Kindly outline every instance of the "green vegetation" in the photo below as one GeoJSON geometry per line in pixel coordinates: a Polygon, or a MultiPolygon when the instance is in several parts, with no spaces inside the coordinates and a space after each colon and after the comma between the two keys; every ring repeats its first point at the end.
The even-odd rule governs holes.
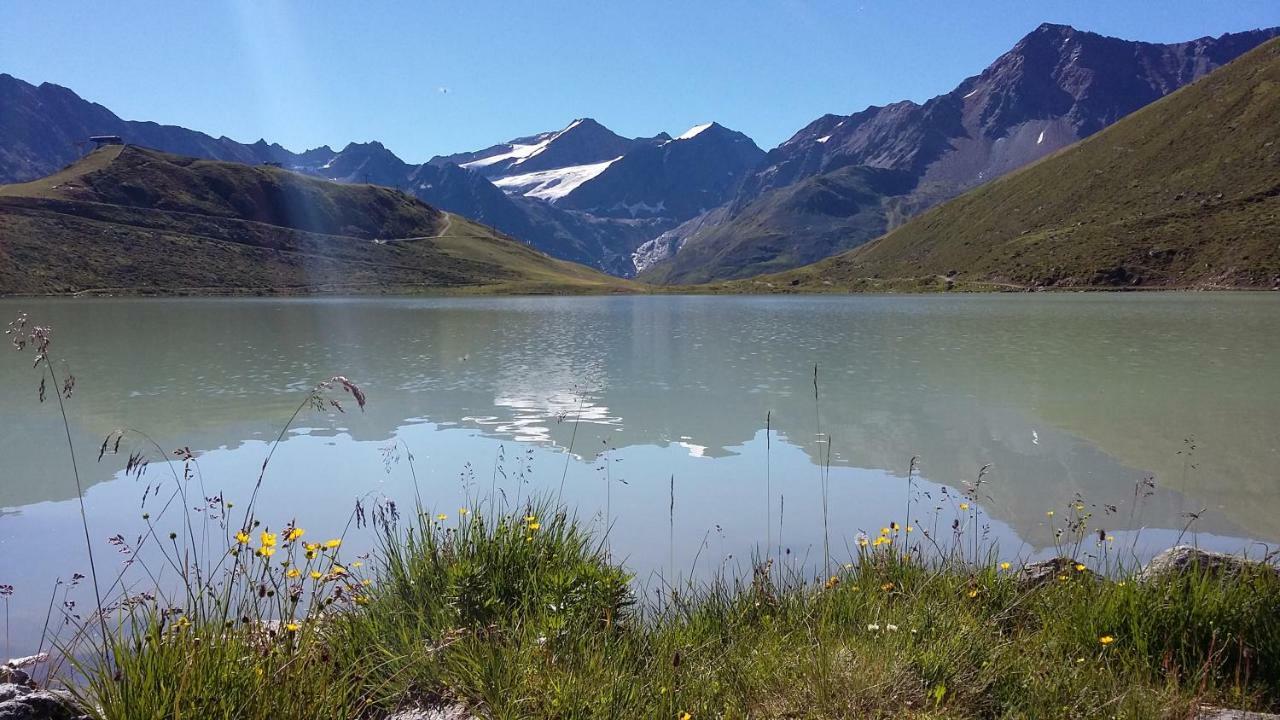
{"type": "Polygon", "coordinates": [[[1280,280],[1280,85],[1280,41],[1271,41],[1210,75],[1125,118],[1100,133],[1047,159],[976,189],[918,217],[868,245],[800,269],[725,285],[724,292],[834,292],[896,289],[1147,288],[1191,288],[1274,287],[1280,280]]]}
{"type": "Polygon", "coordinates": [[[292,523],[271,531],[254,526],[215,560],[225,573],[204,587],[189,582],[185,604],[137,599],[112,635],[109,656],[80,665],[88,680],[78,693],[105,718],[278,718],[377,717],[404,706],[459,705],[482,717],[903,717],[1183,717],[1200,701],[1275,709],[1280,703],[1280,580],[1270,571],[1226,578],[1203,571],[1140,584],[1131,578],[1101,580],[1068,564],[1043,584],[1028,584],[1006,565],[920,560],[920,545],[904,556],[905,531],[888,529],[881,546],[866,548],[823,583],[810,583],[763,562],[749,583],[666,588],[658,605],[634,606],[624,569],[611,564],[596,539],[563,511],[536,501],[519,512],[488,516],[481,509],[436,515],[421,510],[402,522],[385,513],[377,522],[383,548],[367,566],[339,560],[338,539],[310,545],[292,523]]]}
{"type": "Polygon", "coordinates": [[[76,164],[45,179],[0,188],[0,289],[9,294],[125,293],[204,294],[232,293],[605,292],[632,289],[632,284],[571,263],[553,259],[477,223],[442,212],[398,191],[367,185],[342,185],[268,167],[182,158],[131,146],[109,146],[95,151],[76,164]]]}

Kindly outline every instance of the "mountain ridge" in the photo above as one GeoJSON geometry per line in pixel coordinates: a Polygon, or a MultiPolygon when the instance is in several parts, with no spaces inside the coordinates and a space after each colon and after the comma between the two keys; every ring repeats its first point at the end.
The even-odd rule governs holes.
{"type": "MultiPolygon", "coordinates": [[[[796,265],[816,260],[796,232],[810,225],[837,226],[839,217],[815,217],[805,208],[788,205],[780,190],[851,165],[909,173],[916,181],[910,189],[882,196],[878,210],[865,203],[840,242],[829,246],[837,252],[870,240],[933,205],[1076,142],[1280,33],[1277,27],[1167,44],[1123,40],[1047,23],[1036,28],[980,73],[963,80],[952,90],[922,103],[907,101],[871,107],[846,116],[828,114],[818,118],[772,151],[712,222],[702,221],[672,231],[639,250],[645,264],[639,277],[662,282],[693,282],[749,276],[781,260],[796,265]],[[744,252],[756,262],[736,264],[727,248],[742,247],[743,238],[756,238],[756,245],[744,252]],[[775,247],[791,253],[789,261],[775,247]]],[[[837,175],[830,184],[840,185],[843,178],[837,175]]]]}
{"type": "Polygon", "coordinates": [[[1275,38],[1217,70],[1122,119],[1077,144],[929,210],[873,242],[802,268],[730,284],[739,291],[828,291],[891,289],[1010,288],[1280,288],[1280,143],[1280,38],[1275,38]]]}

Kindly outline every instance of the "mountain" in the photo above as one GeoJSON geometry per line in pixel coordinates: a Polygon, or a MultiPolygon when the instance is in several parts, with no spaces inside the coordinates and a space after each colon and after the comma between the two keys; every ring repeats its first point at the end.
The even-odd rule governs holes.
{"type": "MultiPolygon", "coordinates": [[[[664,132],[650,138],[623,138],[590,118],[575,120],[562,130],[517,139],[479,151],[431,159],[430,165],[456,164],[484,175],[541,224],[551,223],[557,227],[555,244],[561,256],[586,262],[623,276],[634,273],[634,253],[641,245],[678,224],[725,202],[749,171],[765,156],[749,137],[712,122],[694,127],[675,139],[664,132]]],[[[500,226],[522,237],[534,237],[537,230],[500,226]]]]}
{"type": "Polygon", "coordinates": [[[0,182],[21,182],[48,175],[77,160],[85,150],[86,140],[91,135],[117,135],[129,143],[188,156],[250,164],[275,163],[284,168],[346,183],[370,183],[401,189],[439,208],[471,218],[528,243],[549,254],[624,276],[634,274],[633,253],[640,245],[680,222],[668,216],[612,217],[554,205],[561,196],[598,174],[611,162],[636,149],[657,145],[672,139],[664,133],[651,138],[622,138],[590,118],[576,120],[564,129],[514,141],[476,152],[436,158],[422,165],[407,164],[379,142],[351,143],[336,152],[327,145],[297,154],[263,139],[249,145],[179,127],[123,120],[100,105],[83,100],[67,88],[47,83],[36,86],[0,73],[0,182]]]}
{"type": "Polygon", "coordinates": [[[432,158],[429,162],[433,164],[453,163],[474,170],[490,178],[498,178],[577,166],[591,165],[620,157],[637,145],[645,143],[646,139],[629,139],[618,135],[591,118],[579,118],[560,131],[542,133],[532,137],[518,139],[477,152],[432,158]]]}
{"type": "Polygon", "coordinates": [[[476,223],[436,209],[405,193],[375,185],[334,183],[271,166],[194,159],[128,145],[102,146],[66,169],[43,179],[0,187],[0,293],[40,294],[91,291],[132,292],[418,292],[422,291],[593,292],[626,289],[626,283],[580,266],[554,259],[476,223]]]}
{"type": "Polygon", "coordinates": [[[763,289],[837,291],[853,289],[980,287],[1261,287],[1280,288],[1280,116],[1280,41],[1266,43],[1223,68],[1125,118],[1079,144],[928,211],[872,243],[798,270],[735,283],[738,290],[763,289]]]}
{"type": "Polygon", "coordinates": [[[559,199],[558,206],[585,211],[601,217],[651,217],[680,222],[722,204],[747,174],[765,155],[748,136],[712,122],[694,127],[674,139],[641,145],[603,167],[597,174],[579,184],[559,199]]]}
{"type": "Polygon", "coordinates": [[[1031,32],[980,74],[962,81],[954,90],[921,104],[905,101],[845,116],[825,115],[770,152],[725,206],[653,240],[637,253],[644,278],[669,282],[689,282],[740,277],[800,264],[865,243],[925,209],[1085,138],[1132,112],[1197,79],[1278,34],[1275,28],[1169,44],[1135,42],[1079,31],[1067,26],[1046,24],[1031,32]],[[892,174],[877,176],[847,168],[864,168],[892,174]]]}

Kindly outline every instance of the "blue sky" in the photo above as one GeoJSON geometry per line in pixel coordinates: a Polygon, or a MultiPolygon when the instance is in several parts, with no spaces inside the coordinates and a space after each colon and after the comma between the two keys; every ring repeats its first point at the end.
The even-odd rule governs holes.
{"type": "Polygon", "coordinates": [[[248,142],[263,137],[294,149],[378,139],[408,161],[484,146],[521,135],[562,127],[575,117],[591,116],[625,136],[676,133],[710,119],[747,133],[768,150],[823,113],[844,113],[902,99],[925,100],[977,72],[1041,22],[1056,22],[1124,38],[1168,42],[1280,24],[1280,0],[1060,0],[1053,2],[862,0],[531,1],[469,0],[462,2],[156,2],[133,0],[105,3],[0,1],[0,70],[29,81],[60,83],[126,117],[176,124],[248,142]]]}

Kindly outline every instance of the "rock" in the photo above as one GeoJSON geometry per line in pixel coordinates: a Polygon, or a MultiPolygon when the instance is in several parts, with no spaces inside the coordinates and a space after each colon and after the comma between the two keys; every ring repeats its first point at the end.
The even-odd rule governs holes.
{"type": "Polygon", "coordinates": [[[1081,578],[1093,580],[1100,577],[1090,569],[1078,570],[1076,561],[1066,557],[1058,557],[1044,561],[1032,563],[1024,566],[1018,573],[1017,579],[1019,584],[1028,587],[1035,587],[1052,581],[1056,581],[1060,578],[1073,579],[1081,578]]]}
{"type": "Polygon", "coordinates": [[[1211,574],[1235,576],[1248,571],[1256,572],[1261,571],[1280,573],[1275,567],[1264,563],[1253,561],[1234,555],[1207,551],[1189,546],[1176,546],[1158,554],[1137,574],[1138,582],[1148,582],[1170,574],[1182,574],[1194,570],[1201,570],[1211,574]]]}
{"type": "Polygon", "coordinates": [[[29,674],[23,670],[14,667],[0,666],[0,683],[26,685],[30,680],[29,674]]]}
{"type": "Polygon", "coordinates": [[[417,708],[402,710],[386,718],[386,720],[476,720],[474,716],[462,704],[450,704],[427,708],[417,708]]]}
{"type": "Polygon", "coordinates": [[[1196,710],[1195,720],[1280,720],[1280,715],[1202,706],[1196,710]]]}
{"type": "Polygon", "coordinates": [[[77,720],[84,717],[75,707],[68,697],[58,692],[35,690],[27,686],[10,683],[0,684],[0,720],[77,720]]]}

